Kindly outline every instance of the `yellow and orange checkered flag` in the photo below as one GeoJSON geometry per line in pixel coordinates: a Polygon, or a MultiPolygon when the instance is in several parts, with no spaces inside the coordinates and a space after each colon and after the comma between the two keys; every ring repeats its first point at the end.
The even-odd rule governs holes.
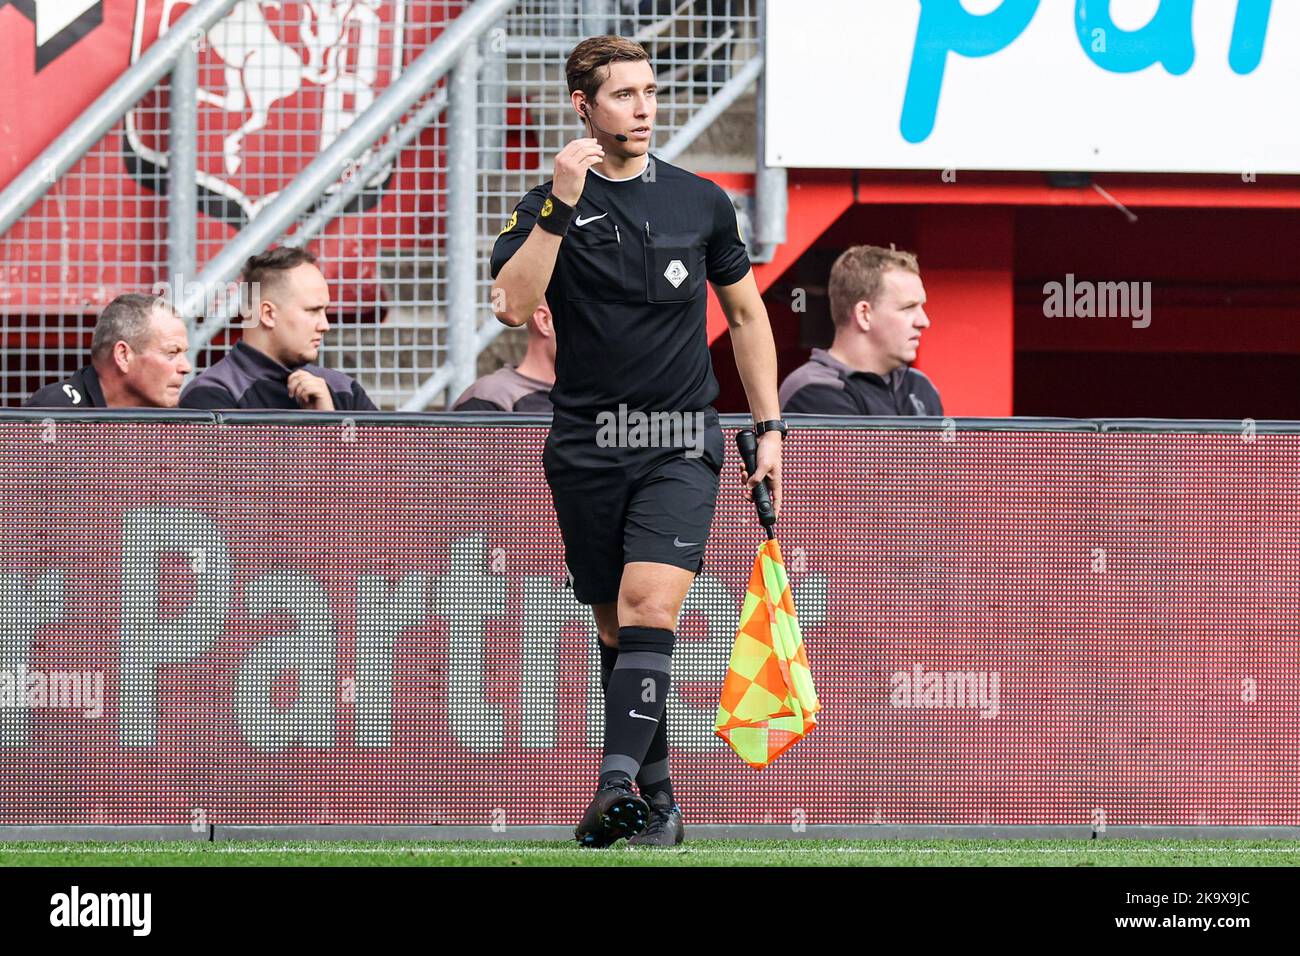
{"type": "Polygon", "coordinates": [[[761,770],[813,729],[820,709],[779,544],[773,537],[762,544],[751,574],[717,714],[715,732],[750,766],[761,770]]]}

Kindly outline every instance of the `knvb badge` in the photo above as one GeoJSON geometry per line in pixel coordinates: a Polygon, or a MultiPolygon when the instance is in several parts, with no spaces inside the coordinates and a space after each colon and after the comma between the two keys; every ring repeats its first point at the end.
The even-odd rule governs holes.
{"type": "Polygon", "coordinates": [[[664,273],[665,278],[672,284],[674,288],[679,288],[683,281],[690,275],[680,259],[673,259],[669,264],[664,273]]]}

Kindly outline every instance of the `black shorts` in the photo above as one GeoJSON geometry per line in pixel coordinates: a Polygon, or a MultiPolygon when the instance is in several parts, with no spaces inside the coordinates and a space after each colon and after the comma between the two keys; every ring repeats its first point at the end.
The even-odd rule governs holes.
{"type": "Polygon", "coordinates": [[[695,428],[675,434],[686,441],[654,447],[600,447],[596,429],[590,423],[568,422],[558,413],[545,443],[543,465],[564,542],[566,568],[571,576],[576,601],[587,605],[617,602],[624,563],[644,560],[676,566],[699,573],[715,509],[724,457],[724,440],[716,410],[710,406],[696,413],[695,428]]]}

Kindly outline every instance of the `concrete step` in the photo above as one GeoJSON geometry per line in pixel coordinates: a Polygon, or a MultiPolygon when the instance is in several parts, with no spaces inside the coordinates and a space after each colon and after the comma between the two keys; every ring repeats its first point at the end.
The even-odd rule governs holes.
{"type": "Polygon", "coordinates": [[[675,160],[675,164],[694,172],[724,172],[753,173],[756,168],[757,132],[756,91],[752,90],[740,97],[720,116],[675,160]]]}

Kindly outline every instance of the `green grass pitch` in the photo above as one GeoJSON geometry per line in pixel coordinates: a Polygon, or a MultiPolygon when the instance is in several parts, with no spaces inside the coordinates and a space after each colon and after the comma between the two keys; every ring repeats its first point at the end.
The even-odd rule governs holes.
{"type": "Polygon", "coordinates": [[[1100,840],[767,841],[698,840],[670,850],[619,846],[604,850],[583,850],[566,843],[542,842],[260,842],[0,843],[0,865],[7,866],[587,866],[1143,866],[1292,866],[1300,864],[1300,844],[1288,841],[1100,840]]]}

